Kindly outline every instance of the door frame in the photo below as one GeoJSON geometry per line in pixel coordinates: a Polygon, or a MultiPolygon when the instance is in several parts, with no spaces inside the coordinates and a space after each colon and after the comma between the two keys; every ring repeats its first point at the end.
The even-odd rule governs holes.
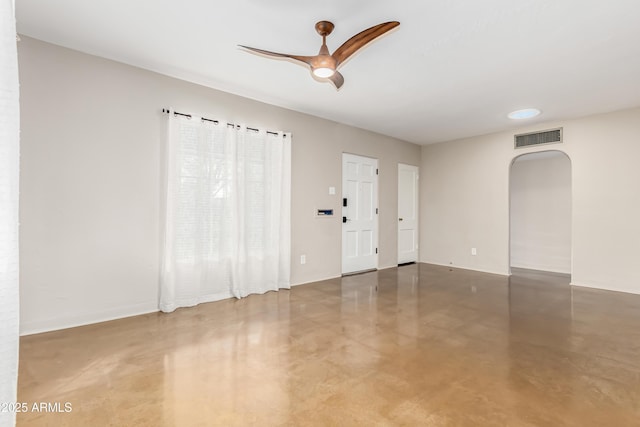
{"type": "Polygon", "coordinates": [[[398,265],[418,262],[419,256],[419,175],[419,167],[417,166],[403,163],[398,163],[398,184],[397,201],[398,205],[397,208],[397,224],[396,228],[397,234],[397,263],[398,265]],[[401,208],[401,202],[400,175],[403,168],[409,170],[415,174],[415,182],[413,198],[414,198],[415,232],[414,241],[415,259],[411,260],[401,261],[400,256],[400,234],[401,221],[403,221],[400,210],[401,208]]]}
{"type": "Polygon", "coordinates": [[[348,157],[354,157],[375,162],[374,195],[373,208],[375,211],[373,214],[373,245],[375,252],[373,255],[375,262],[371,267],[360,269],[345,271],[345,257],[346,239],[345,226],[342,220],[342,216],[344,216],[344,206],[341,210],[341,274],[346,275],[356,274],[367,271],[376,271],[379,267],[379,159],[374,157],[351,153],[347,152],[343,152],[341,158],[341,168],[342,196],[344,200],[347,191],[345,183],[345,162],[348,157]]]}

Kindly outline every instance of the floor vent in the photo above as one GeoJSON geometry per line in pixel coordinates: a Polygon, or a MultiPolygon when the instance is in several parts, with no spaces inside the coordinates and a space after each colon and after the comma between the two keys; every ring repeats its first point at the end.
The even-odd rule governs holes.
{"type": "Polygon", "coordinates": [[[562,128],[558,128],[549,130],[516,135],[514,137],[515,148],[522,148],[536,145],[558,143],[562,143],[562,128]]]}
{"type": "Polygon", "coordinates": [[[410,262],[400,263],[399,262],[398,267],[400,267],[409,265],[413,265],[417,263],[413,261],[410,262]]]}

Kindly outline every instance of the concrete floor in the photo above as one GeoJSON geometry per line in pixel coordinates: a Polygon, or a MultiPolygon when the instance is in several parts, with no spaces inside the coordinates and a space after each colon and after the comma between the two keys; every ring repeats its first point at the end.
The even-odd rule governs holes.
{"type": "Polygon", "coordinates": [[[290,290],[200,305],[168,314],[157,313],[21,338],[19,402],[49,404],[49,412],[18,413],[18,426],[194,426],[351,425],[498,426],[640,426],[640,296],[570,286],[567,276],[516,269],[512,278],[424,264],[418,264],[298,286],[290,290]]]}

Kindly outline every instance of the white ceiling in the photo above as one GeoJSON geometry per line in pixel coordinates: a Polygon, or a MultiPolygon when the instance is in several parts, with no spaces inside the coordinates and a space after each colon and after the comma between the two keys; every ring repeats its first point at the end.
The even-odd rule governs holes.
{"type": "Polygon", "coordinates": [[[16,13],[18,32],[42,40],[133,65],[272,104],[352,125],[420,144],[433,143],[514,128],[521,125],[506,118],[508,111],[534,106],[544,113],[526,123],[563,119],[640,106],[640,0],[395,0],[322,0],[108,0],[18,0],[16,13]],[[346,79],[340,92],[329,83],[315,82],[306,68],[286,61],[269,59],[238,49],[239,44],[285,53],[316,55],[322,41],[313,28],[318,20],[330,20],[337,26],[326,42],[331,52],[355,33],[384,21],[399,20],[400,27],[366,47],[339,69],[346,79]]]}

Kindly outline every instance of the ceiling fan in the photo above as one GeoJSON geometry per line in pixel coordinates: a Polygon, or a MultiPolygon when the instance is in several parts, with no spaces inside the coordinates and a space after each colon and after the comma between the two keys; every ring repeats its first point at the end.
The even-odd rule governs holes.
{"type": "Polygon", "coordinates": [[[310,66],[312,73],[317,77],[330,80],[338,89],[344,84],[344,78],[337,70],[339,66],[355,53],[370,42],[396,27],[401,23],[394,21],[379,24],[363,31],[350,38],[330,55],[326,42],[326,37],[331,33],[334,28],[334,23],[327,21],[320,21],[314,25],[317,32],[322,37],[323,41],[318,55],[312,56],[302,56],[278,53],[241,45],[238,46],[260,54],[280,58],[286,58],[295,60],[301,62],[310,66]]]}

